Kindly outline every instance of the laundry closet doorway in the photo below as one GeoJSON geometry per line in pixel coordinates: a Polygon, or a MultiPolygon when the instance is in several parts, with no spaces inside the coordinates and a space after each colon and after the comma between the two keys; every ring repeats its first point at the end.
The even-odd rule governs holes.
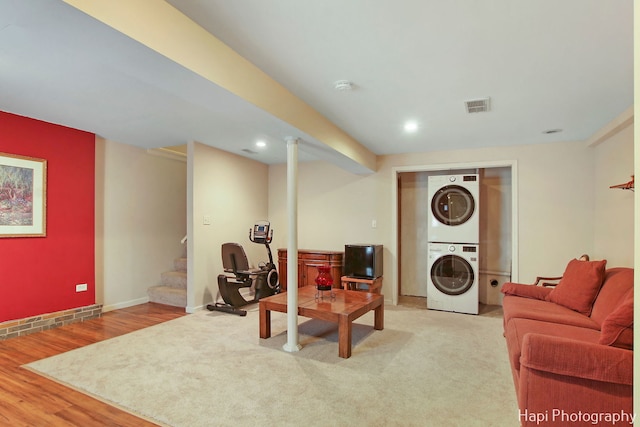
{"type": "Polygon", "coordinates": [[[426,298],[429,273],[427,264],[429,242],[428,229],[428,212],[431,204],[428,193],[428,176],[439,175],[479,174],[480,178],[479,212],[480,216],[479,269],[479,299],[482,304],[501,305],[502,297],[499,291],[501,284],[517,276],[517,209],[515,188],[517,166],[515,160],[501,163],[447,166],[449,167],[398,168],[394,170],[396,181],[396,253],[397,291],[394,296],[426,298]]]}

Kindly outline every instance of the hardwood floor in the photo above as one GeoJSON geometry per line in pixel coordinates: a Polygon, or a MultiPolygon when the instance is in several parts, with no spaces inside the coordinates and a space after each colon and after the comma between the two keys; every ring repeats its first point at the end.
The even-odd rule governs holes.
{"type": "Polygon", "coordinates": [[[77,348],[180,317],[185,315],[184,309],[152,303],[148,303],[132,307],[108,312],[99,318],[21,337],[0,341],[0,426],[109,426],[157,426],[155,424],[139,418],[24,369],[21,365],[65,352],[77,348]]]}

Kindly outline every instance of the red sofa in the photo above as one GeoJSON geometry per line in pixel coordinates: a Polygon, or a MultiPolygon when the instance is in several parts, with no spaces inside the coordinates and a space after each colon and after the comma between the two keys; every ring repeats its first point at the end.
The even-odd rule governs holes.
{"type": "Polygon", "coordinates": [[[633,268],[617,268],[605,269],[606,261],[584,261],[572,260],[556,288],[512,283],[503,284],[504,333],[519,407],[519,420],[522,426],[557,426],[630,425],[633,421],[633,268]]]}

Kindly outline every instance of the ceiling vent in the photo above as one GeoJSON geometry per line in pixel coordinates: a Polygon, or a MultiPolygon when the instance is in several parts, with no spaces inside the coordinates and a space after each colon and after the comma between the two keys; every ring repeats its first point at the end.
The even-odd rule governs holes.
{"type": "Polygon", "coordinates": [[[258,154],[257,152],[250,149],[245,148],[245,149],[240,150],[242,151],[249,154],[258,154]]]}
{"type": "Polygon", "coordinates": [[[466,108],[468,113],[488,112],[490,109],[490,98],[481,98],[483,99],[478,99],[465,101],[466,108]]]}

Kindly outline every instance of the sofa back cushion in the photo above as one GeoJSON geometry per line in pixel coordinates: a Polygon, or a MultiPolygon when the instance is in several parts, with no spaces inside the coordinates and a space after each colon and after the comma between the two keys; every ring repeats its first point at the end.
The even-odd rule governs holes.
{"type": "Polygon", "coordinates": [[[549,294],[546,298],[547,300],[571,309],[587,316],[591,314],[593,304],[603,283],[605,275],[606,260],[594,261],[585,261],[574,259],[569,262],[559,283],[549,294]]]}
{"type": "Polygon", "coordinates": [[[633,288],[634,282],[634,272],[633,268],[617,267],[606,271],[603,285],[593,305],[591,317],[597,324],[602,325],[606,317],[617,308],[617,307],[624,299],[627,293],[633,288]]]}
{"type": "Polygon", "coordinates": [[[599,342],[600,344],[613,346],[628,349],[633,349],[633,325],[634,315],[633,311],[634,295],[632,288],[625,296],[623,300],[604,320],[601,326],[601,330],[599,342]]]}

